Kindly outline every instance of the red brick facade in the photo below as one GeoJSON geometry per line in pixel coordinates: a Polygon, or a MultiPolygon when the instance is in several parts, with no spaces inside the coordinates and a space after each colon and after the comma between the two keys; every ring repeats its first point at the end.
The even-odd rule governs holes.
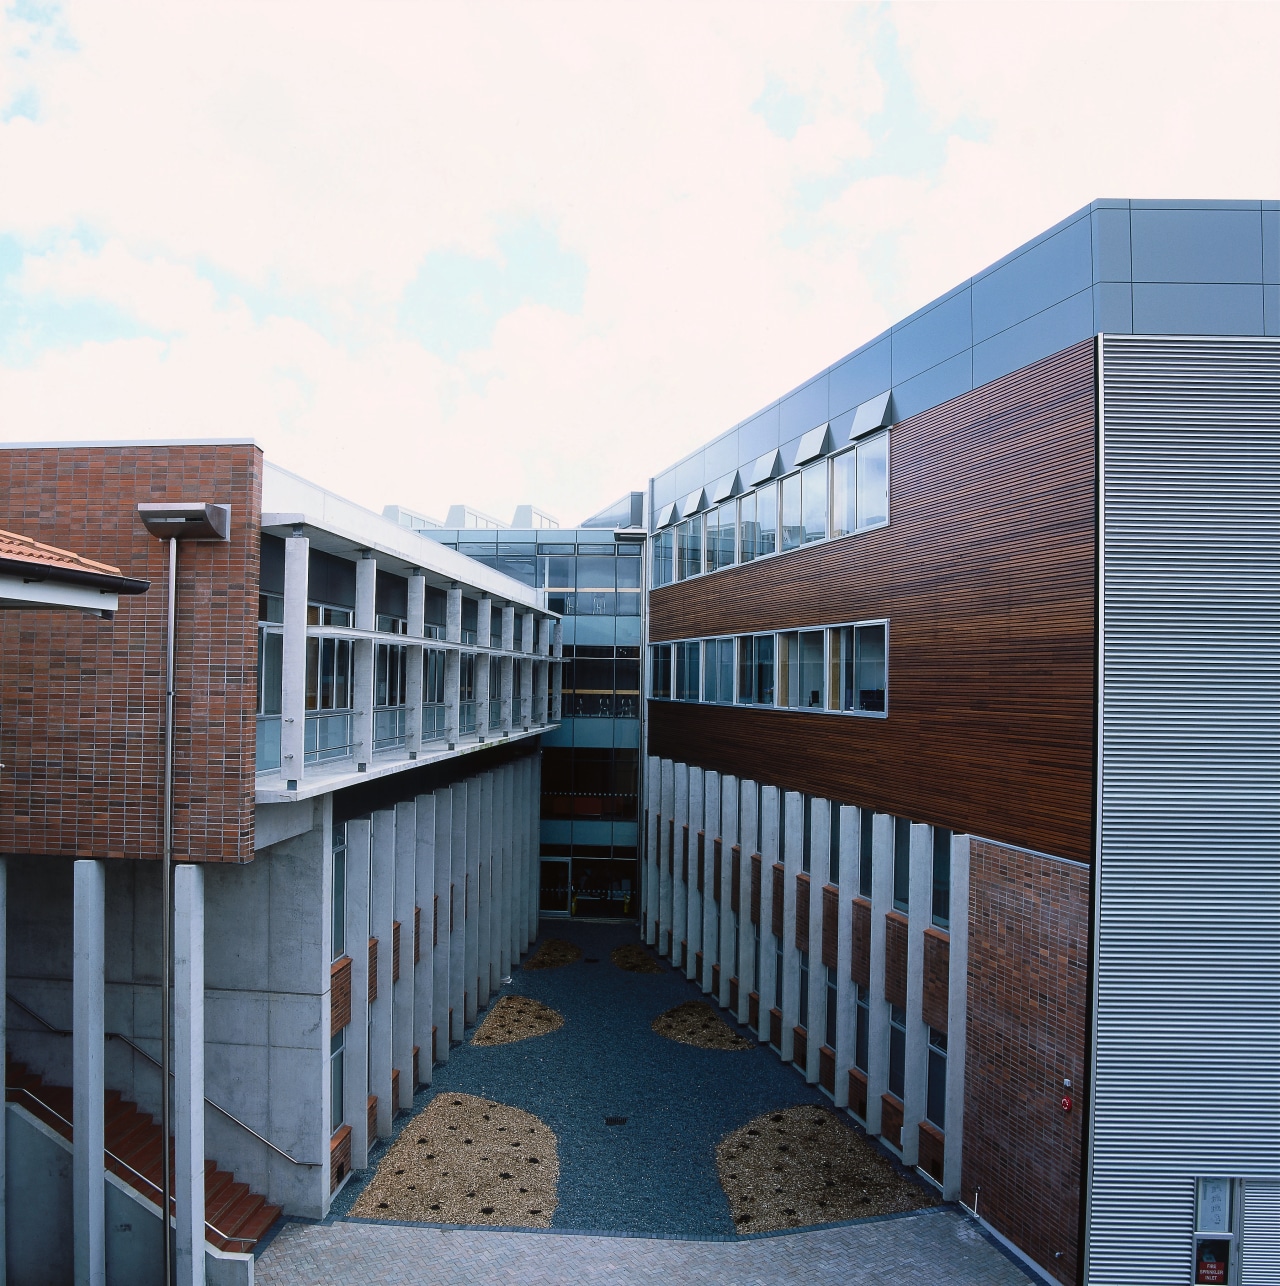
{"type": "Polygon", "coordinates": [[[858,1116],[865,1121],[867,1114],[867,1081],[865,1075],[856,1069],[851,1067],[848,1074],[849,1080],[849,1107],[858,1116]]]}
{"type": "Polygon", "coordinates": [[[230,541],[183,543],[179,559],[176,664],[174,851],[179,860],[252,861],[255,783],[257,604],[259,579],[262,455],[253,445],[194,446],[0,449],[0,526],[120,568],[124,575],[151,581],[149,593],[121,598],[114,621],[63,611],[7,612],[0,619],[0,757],[7,766],[0,778],[0,852],[86,857],[155,858],[161,855],[167,544],[146,533],[135,512],[139,501],[200,500],[231,505],[230,541]]]}
{"type": "Polygon", "coordinates": [[[822,892],[822,938],[821,961],[824,966],[835,969],[838,965],[838,918],[839,892],[837,888],[831,885],[824,885],[822,892]]]}
{"type": "Polygon", "coordinates": [[[907,1004],[908,923],[905,918],[895,913],[886,915],[885,962],[885,997],[892,1004],[905,1009],[907,1004]]]}
{"type": "Polygon", "coordinates": [[[803,1072],[807,1065],[807,1029],[801,1026],[794,1026],[793,1031],[793,1063],[803,1072]]]}
{"type": "Polygon", "coordinates": [[[861,899],[855,899],[852,905],[852,937],[851,974],[853,981],[867,989],[870,985],[871,904],[861,899]]]}
{"type": "Polygon", "coordinates": [[[925,1023],[936,1030],[945,1033],[947,1029],[949,985],[949,934],[932,927],[924,932],[922,1017],[925,1023]]]}
{"type": "Polygon", "coordinates": [[[337,1033],[349,1024],[351,1016],[351,980],[352,962],[350,956],[345,956],[331,966],[331,1033],[337,1033]]]}
{"type": "Polygon", "coordinates": [[[809,876],[801,873],[796,875],[796,904],[795,945],[799,951],[807,953],[810,949],[810,898],[811,882],[809,876]]]}
{"type": "Polygon", "coordinates": [[[1075,1282],[1082,1152],[1082,1116],[1077,1108],[1068,1113],[1061,1108],[1064,1078],[1073,1081],[1072,1097],[1079,1103],[1085,1092],[1087,959],[1089,936],[1089,872],[1083,867],[993,843],[971,842],[963,1169],[961,1199],[972,1204],[975,1189],[981,1187],[981,1213],[1001,1232],[1063,1282],[1075,1282]]]}
{"type": "Polygon", "coordinates": [[[822,1045],[819,1050],[819,1085],[830,1093],[834,1094],[835,1086],[835,1051],[826,1045],[822,1045]]]}

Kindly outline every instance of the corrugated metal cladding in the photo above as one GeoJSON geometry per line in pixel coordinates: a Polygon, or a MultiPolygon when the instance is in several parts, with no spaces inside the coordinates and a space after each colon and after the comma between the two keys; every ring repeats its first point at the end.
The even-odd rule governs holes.
{"type": "MultiPolygon", "coordinates": [[[[1280,802],[1280,339],[1105,336],[1101,341],[1101,675],[1095,1041],[1086,1273],[1091,1286],[1190,1282],[1194,1183],[1196,1175],[1280,1179],[1280,802]]],[[[1276,1236],[1276,1214],[1262,1211],[1247,1233],[1259,1245],[1276,1236]]]]}
{"type": "Polygon", "coordinates": [[[1271,1183],[1247,1183],[1244,1197],[1244,1215],[1242,1237],[1243,1247],[1241,1286],[1273,1286],[1280,1281],[1280,1181],[1271,1183]]]}

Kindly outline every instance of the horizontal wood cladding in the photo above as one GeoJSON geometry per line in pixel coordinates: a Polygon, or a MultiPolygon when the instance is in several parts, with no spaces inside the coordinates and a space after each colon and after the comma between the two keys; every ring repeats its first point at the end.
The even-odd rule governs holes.
{"type": "Polygon", "coordinates": [[[656,640],[744,633],[886,617],[890,620],[888,718],[884,719],[658,701],[649,703],[649,753],[1087,862],[1091,859],[1096,522],[1094,347],[1091,339],[896,425],[891,432],[891,524],[886,528],[815,545],[656,590],[650,596],[649,638],[656,640]]]}

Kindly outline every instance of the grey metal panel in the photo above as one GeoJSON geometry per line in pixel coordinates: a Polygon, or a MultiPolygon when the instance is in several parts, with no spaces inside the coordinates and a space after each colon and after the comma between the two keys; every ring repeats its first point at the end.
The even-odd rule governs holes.
{"type": "Polygon", "coordinates": [[[1195,1177],[1274,1174],[1280,1138],[1280,844],[1280,340],[1107,336],[1102,340],[1099,808],[1095,919],[1095,1009],[1086,1277],[1094,1285],[1179,1282],[1189,1277],[1195,1177]]]}
{"type": "Polygon", "coordinates": [[[1241,1235],[1241,1286],[1273,1286],[1280,1281],[1280,1181],[1248,1181],[1245,1187],[1243,1225],[1241,1235]]]}

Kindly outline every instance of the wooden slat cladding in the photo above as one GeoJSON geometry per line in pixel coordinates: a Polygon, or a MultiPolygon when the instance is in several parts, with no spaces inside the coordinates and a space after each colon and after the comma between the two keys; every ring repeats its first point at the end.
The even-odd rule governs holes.
{"type": "Polygon", "coordinates": [[[796,875],[796,909],[795,946],[800,951],[806,953],[810,951],[810,897],[811,881],[808,875],[801,873],[796,875]]]}
{"type": "Polygon", "coordinates": [[[803,1071],[807,1064],[807,1031],[804,1027],[796,1026],[793,1030],[793,1063],[803,1071]]]}
{"type": "Polygon", "coordinates": [[[421,961],[421,906],[415,905],[414,912],[414,954],[413,959],[415,965],[421,961]]]}
{"type": "Polygon", "coordinates": [[[1091,860],[1095,587],[1095,447],[1094,344],[1091,339],[894,426],[891,435],[891,524],[886,528],[824,543],[661,588],[650,596],[650,639],[712,636],[889,617],[889,718],[838,717],[795,711],[659,702],[649,703],[649,753],[781,786],[994,838],[1083,862],[1091,860]]]}
{"type": "Polygon", "coordinates": [[[853,981],[865,988],[870,986],[871,905],[867,901],[857,897],[852,904],[852,931],[851,976],[853,981]]]}
{"type": "Polygon", "coordinates": [[[392,983],[399,981],[400,975],[401,922],[394,920],[392,928],[392,983]]]}
{"type": "Polygon", "coordinates": [[[945,1034],[948,1028],[949,966],[949,935],[930,926],[924,933],[924,979],[922,1003],[922,1017],[927,1025],[945,1034]]]}
{"type": "Polygon", "coordinates": [[[762,857],[758,852],[751,855],[750,919],[752,924],[759,925],[761,917],[762,879],[762,857]]]}
{"type": "Polygon", "coordinates": [[[848,1072],[849,1092],[849,1107],[858,1117],[865,1121],[867,1113],[867,1081],[865,1075],[856,1069],[852,1068],[848,1072]]]}
{"type": "Polygon", "coordinates": [[[731,867],[730,876],[730,903],[732,912],[736,915],[740,913],[741,889],[741,848],[737,845],[733,845],[730,850],[731,867]]]}
{"type": "Polygon", "coordinates": [[[783,908],[784,898],[785,868],[781,863],[775,863],[772,868],[771,930],[775,937],[779,938],[783,937],[783,908]]]}
{"type": "Polygon", "coordinates": [[[378,941],[377,937],[370,937],[368,944],[368,1001],[372,1004],[377,1000],[378,992],[377,967],[378,961],[378,941]]]}
{"type": "Polygon", "coordinates": [[[704,893],[705,879],[705,832],[699,829],[697,836],[696,864],[697,868],[697,889],[700,894],[704,893]]]}
{"type": "Polygon", "coordinates": [[[753,991],[748,994],[748,1020],[750,1027],[758,1032],[760,1024],[760,999],[759,994],[753,991]]]}
{"type": "Polygon", "coordinates": [[[824,966],[835,969],[838,964],[838,919],[839,891],[834,885],[824,885],[822,892],[822,928],[821,961],[824,966]]]}
{"type": "Polygon", "coordinates": [[[713,843],[713,877],[712,898],[717,903],[721,901],[722,872],[722,841],[717,837],[713,843]]]}
{"type": "Polygon", "coordinates": [[[769,1043],[780,1050],[782,1042],[782,1011],[772,1007],[769,1012],[770,1023],[769,1030],[769,1043]]]}
{"type": "Polygon", "coordinates": [[[885,919],[885,997],[892,1004],[905,1009],[907,1004],[908,941],[908,923],[905,917],[891,912],[885,919]]]}
{"type": "Polygon", "coordinates": [[[688,881],[689,853],[689,827],[687,823],[682,826],[682,881],[687,887],[688,881]]]}
{"type": "Polygon", "coordinates": [[[824,1045],[819,1048],[819,1085],[830,1093],[834,1094],[835,1088],[835,1072],[836,1068],[835,1051],[828,1046],[824,1045]]]}

